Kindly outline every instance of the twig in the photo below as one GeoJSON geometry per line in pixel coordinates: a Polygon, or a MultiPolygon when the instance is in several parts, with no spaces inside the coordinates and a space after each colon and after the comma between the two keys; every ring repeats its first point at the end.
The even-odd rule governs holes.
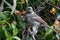
{"type": "Polygon", "coordinates": [[[36,13],[41,11],[46,8],[44,7],[40,7],[34,11],[36,13]]]}
{"type": "Polygon", "coordinates": [[[28,25],[27,37],[27,40],[28,40],[30,31],[31,29],[30,30],[31,26],[32,25],[28,25]]]}
{"type": "Polygon", "coordinates": [[[12,4],[11,6],[7,1],[3,0],[4,3],[8,5],[8,6],[12,8],[12,4]]]}
{"type": "Polygon", "coordinates": [[[44,8],[45,10],[46,5],[45,7],[45,2],[42,2],[38,0],[38,2],[42,3],[41,4],[38,8],[34,10],[35,12],[36,13],[42,11],[44,8]],[[42,4],[42,8],[41,6],[42,4]]]}
{"type": "MultiPolygon", "coordinates": [[[[7,2],[4,0],[3,1],[10,7],[11,7],[12,10],[12,5],[11,5],[7,2]]],[[[47,29],[48,28],[57,33],[58,34],[55,30],[51,28],[47,25],[47,29]]],[[[60,8],[55,6],[53,7],[55,7],[60,10],[60,8]]],[[[16,4],[14,4],[14,8],[15,6],[16,8],[16,4]]],[[[43,9],[45,8],[43,7],[42,7],[43,9]]],[[[15,8],[13,9],[16,10],[15,8]]],[[[17,1],[13,0],[16,1],[14,3],[17,1]]],[[[50,5],[50,4],[49,3],[49,5],[50,5]]],[[[40,7],[39,6],[39,8],[40,8],[40,7]]],[[[40,9],[39,10],[40,12],[40,9]]]]}
{"type": "Polygon", "coordinates": [[[46,27],[53,31],[59,36],[60,36],[56,30],[52,28],[51,29],[49,25],[46,25],[46,27]]]}
{"type": "MultiPolygon", "coordinates": [[[[11,9],[13,8],[12,5],[7,2],[8,1],[3,0],[4,3],[8,5],[11,9]]],[[[15,11],[19,11],[17,10],[15,9],[15,11]]]]}
{"type": "Polygon", "coordinates": [[[47,12],[46,12],[51,18],[52,19],[56,20],[56,18],[55,18],[49,14],[49,10],[46,9],[47,12]]]}
{"type": "Polygon", "coordinates": [[[41,3],[42,6],[45,6],[45,2],[41,2],[40,0],[36,0],[40,3],[41,3]]]}
{"type": "Polygon", "coordinates": [[[3,8],[4,4],[3,0],[2,1],[0,8],[0,12],[2,12],[2,11],[4,7],[3,8]]]}
{"type": "Polygon", "coordinates": [[[13,0],[13,5],[11,15],[12,15],[16,7],[16,1],[18,0],[13,0]]]}
{"type": "Polygon", "coordinates": [[[25,35],[26,30],[23,30],[22,35],[22,40],[24,40],[26,35],[26,33],[25,35]]]}
{"type": "Polygon", "coordinates": [[[46,1],[46,5],[47,4],[56,8],[56,9],[60,10],[60,7],[52,5],[51,3],[47,3],[46,1]]]}
{"type": "MultiPolygon", "coordinates": [[[[16,8],[16,4],[15,3],[13,7],[12,6],[12,5],[7,2],[8,1],[3,0],[4,3],[8,5],[11,9],[14,8],[15,12],[19,10],[16,10],[14,7],[15,6],[16,8]]],[[[21,16],[20,17],[23,19],[21,16]]],[[[14,3],[17,1],[13,0],[16,1],[14,3]]],[[[12,12],[13,12],[13,11],[12,10],[12,12]]]]}

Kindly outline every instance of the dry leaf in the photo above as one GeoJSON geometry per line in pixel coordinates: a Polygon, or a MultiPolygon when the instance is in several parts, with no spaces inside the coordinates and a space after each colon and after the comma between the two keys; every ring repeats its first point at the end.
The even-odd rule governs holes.
{"type": "Polygon", "coordinates": [[[16,12],[18,16],[19,15],[26,14],[26,11],[22,10],[23,11],[18,11],[16,12]]]}
{"type": "Polygon", "coordinates": [[[17,11],[17,13],[16,11],[17,15],[21,15],[21,11],[17,11]]]}
{"type": "Polygon", "coordinates": [[[25,2],[25,0],[21,0],[21,3],[24,4],[25,2]]]}
{"type": "Polygon", "coordinates": [[[60,34],[60,30],[57,30],[58,34],[60,34]]]}
{"type": "Polygon", "coordinates": [[[55,26],[59,26],[59,21],[57,20],[56,19],[53,25],[55,26]]]}
{"type": "Polygon", "coordinates": [[[60,33],[60,25],[58,20],[56,20],[53,25],[54,25],[55,28],[59,35],[60,33]]]}
{"type": "Polygon", "coordinates": [[[22,10],[22,14],[26,14],[26,11],[22,10]]]}

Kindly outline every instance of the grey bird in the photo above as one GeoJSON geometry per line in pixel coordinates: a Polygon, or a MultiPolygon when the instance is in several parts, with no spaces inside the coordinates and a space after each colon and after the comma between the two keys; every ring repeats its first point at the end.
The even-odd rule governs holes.
{"type": "MultiPolygon", "coordinates": [[[[27,23],[27,24],[31,24],[32,26],[32,32],[30,29],[30,34],[31,34],[34,40],[36,40],[34,36],[37,34],[38,30],[38,28],[42,25],[40,24],[44,24],[41,26],[45,25],[43,26],[48,26],[47,23],[39,16],[33,11],[32,7],[28,7],[27,9],[27,13],[25,17],[26,17],[27,23]]],[[[50,27],[48,27],[48,28],[49,28],[50,27]]]]}
{"type": "Polygon", "coordinates": [[[57,31],[53,30],[55,29],[50,28],[49,24],[48,26],[47,24],[44,20],[33,11],[32,7],[27,7],[26,12],[27,10],[27,13],[25,17],[27,22],[27,24],[31,24],[32,26],[32,30],[30,30],[30,33],[34,40],[36,40],[34,36],[37,34],[38,30],[39,27],[42,26],[46,27],[50,29],[58,34],[57,31]]]}

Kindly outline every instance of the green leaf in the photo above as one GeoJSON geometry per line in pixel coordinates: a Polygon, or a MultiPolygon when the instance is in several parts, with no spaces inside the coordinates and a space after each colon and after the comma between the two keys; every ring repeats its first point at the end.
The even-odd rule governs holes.
{"type": "Polygon", "coordinates": [[[51,3],[55,5],[56,1],[57,0],[51,0],[51,3]]]}
{"type": "Polygon", "coordinates": [[[9,16],[9,12],[7,11],[3,12],[1,12],[0,15],[0,20],[8,20],[10,15],[9,16]]]}
{"type": "Polygon", "coordinates": [[[59,6],[60,4],[60,0],[58,2],[59,6]]]}
{"type": "Polygon", "coordinates": [[[10,33],[6,31],[5,26],[2,26],[2,28],[4,31],[5,35],[7,39],[8,40],[12,40],[11,35],[10,33]]]}
{"type": "Polygon", "coordinates": [[[26,28],[25,22],[24,24],[21,18],[22,17],[17,16],[18,24],[19,25],[24,29],[26,28]]]}
{"type": "MultiPolygon", "coordinates": [[[[47,32],[46,32],[44,37],[48,36],[52,31],[51,29],[48,29],[47,32]]],[[[52,30],[54,26],[51,26],[52,30]]]]}
{"type": "Polygon", "coordinates": [[[30,36],[28,40],[33,40],[32,36],[31,38],[30,36]]]}
{"type": "Polygon", "coordinates": [[[19,10],[23,10],[23,6],[21,2],[18,2],[17,5],[17,9],[19,10]]]}
{"type": "Polygon", "coordinates": [[[15,36],[12,37],[12,38],[17,40],[21,40],[19,37],[15,36]]]}
{"type": "Polygon", "coordinates": [[[26,4],[28,5],[28,0],[26,0],[26,4]]]}
{"type": "Polygon", "coordinates": [[[18,31],[18,29],[16,27],[16,22],[14,21],[11,25],[13,29],[13,36],[16,35],[17,35],[18,31]]]}

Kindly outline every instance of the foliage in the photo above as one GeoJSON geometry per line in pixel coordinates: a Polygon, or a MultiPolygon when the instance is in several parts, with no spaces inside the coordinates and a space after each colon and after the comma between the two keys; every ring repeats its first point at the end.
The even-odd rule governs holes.
{"type": "MultiPolygon", "coordinates": [[[[41,2],[47,2],[45,5],[42,5],[42,7],[45,6],[45,9],[41,10],[40,12],[37,12],[37,14],[41,17],[48,23],[48,25],[50,25],[52,29],[53,28],[54,29],[53,23],[54,23],[55,19],[54,18],[57,18],[58,15],[59,15],[60,11],[57,8],[54,7],[58,5],[59,6],[60,5],[60,0],[57,3],[56,0],[52,0],[50,1],[52,3],[52,5],[54,5],[54,6],[51,6],[47,4],[48,3],[48,0],[18,0],[16,1],[17,2],[17,7],[16,7],[16,10],[20,11],[19,14],[17,12],[14,12],[13,15],[11,15],[11,8],[7,4],[4,4],[4,8],[2,12],[0,12],[0,40],[21,40],[22,39],[22,36],[24,36],[24,35],[22,35],[23,34],[23,31],[27,29],[27,26],[28,24],[25,23],[24,21],[22,20],[21,15],[23,14],[23,17],[25,14],[23,14],[23,9],[25,11],[25,10],[27,6],[32,6],[33,8],[36,13],[35,9],[39,8],[41,6],[41,2]],[[55,13],[54,12],[50,12],[50,9],[52,11],[52,8],[57,9],[55,10],[55,13]],[[53,14],[54,13],[54,14],[53,14]]],[[[43,27],[38,29],[38,32],[36,36],[36,38],[37,40],[58,40],[55,33],[54,34],[53,31],[47,28],[44,28],[43,27]]],[[[13,5],[13,0],[6,0],[7,2],[10,3],[11,5],[13,5]]],[[[33,40],[33,38],[29,35],[26,40],[33,40]]],[[[0,3],[1,4],[1,3],[0,3]]],[[[40,9],[39,9],[40,10],[40,9]]]]}

